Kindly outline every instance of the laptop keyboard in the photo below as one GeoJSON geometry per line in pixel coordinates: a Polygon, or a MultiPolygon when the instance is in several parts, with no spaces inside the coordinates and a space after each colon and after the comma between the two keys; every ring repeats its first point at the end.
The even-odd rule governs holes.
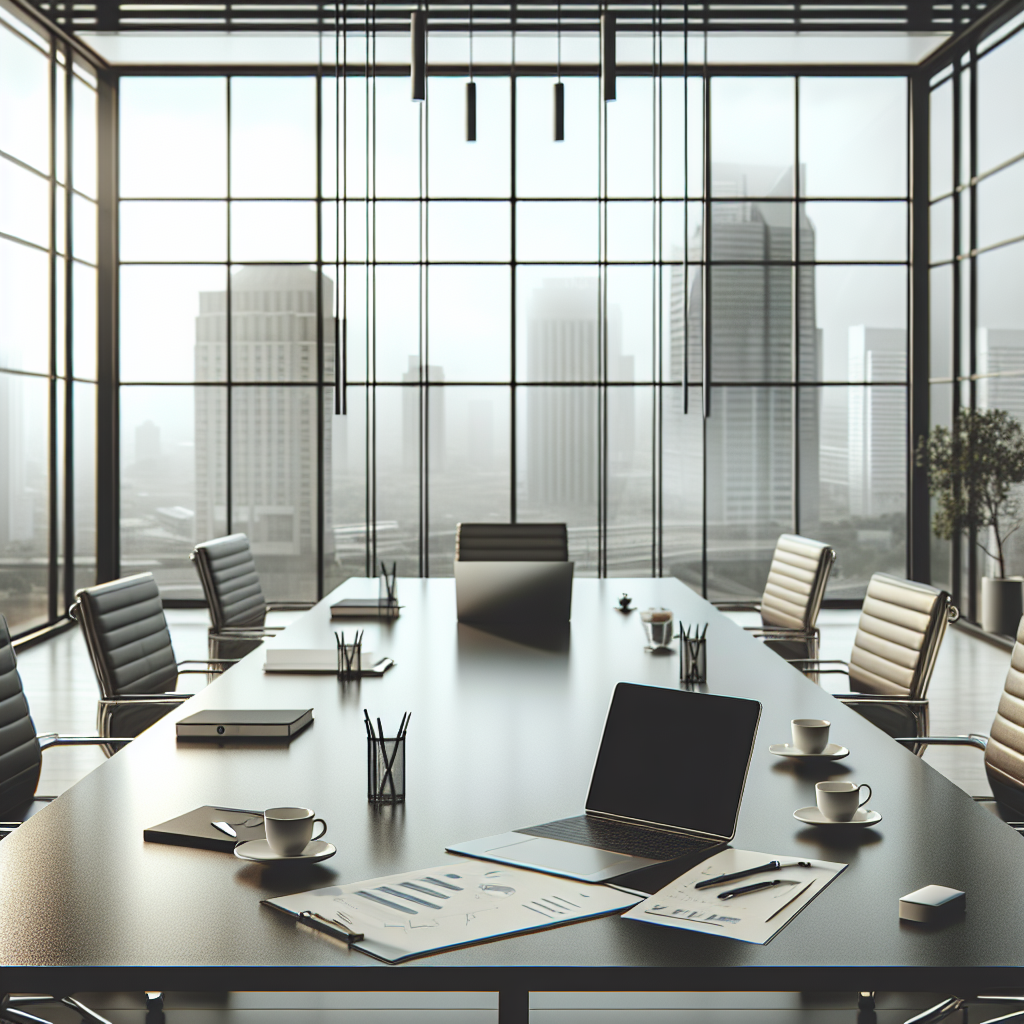
{"type": "Polygon", "coordinates": [[[534,836],[554,839],[602,849],[612,852],[658,860],[671,860],[706,850],[711,846],[718,845],[716,841],[614,822],[584,815],[517,830],[515,831],[534,836]]]}

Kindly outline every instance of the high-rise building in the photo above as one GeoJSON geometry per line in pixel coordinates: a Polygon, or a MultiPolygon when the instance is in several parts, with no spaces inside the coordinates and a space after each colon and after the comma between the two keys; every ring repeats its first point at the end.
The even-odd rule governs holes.
{"type": "MultiPolygon", "coordinates": [[[[447,447],[445,439],[445,388],[435,388],[421,389],[413,385],[402,388],[402,428],[403,462],[405,470],[414,472],[418,469],[421,434],[421,415],[427,420],[428,456],[428,468],[431,473],[443,470],[447,447]],[[421,412],[421,402],[427,402],[426,412],[421,412]]],[[[416,385],[422,380],[418,357],[410,355],[408,359],[408,369],[403,375],[403,384],[416,385]]],[[[443,383],[445,379],[443,367],[429,364],[423,371],[423,380],[434,383],[443,383]]]]}
{"type": "Polygon", "coordinates": [[[1024,424],[1024,389],[1021,385],[1021,379],[1024,375],[1024,330],[999,328],[979,327],[977,331],[977,371],[979,375],[976,399],[978,408],[1005,410],[1024,424]]]}
{"type": "MultiPolygon", "coordinates": [[[[305,266],[256,266],[240,268],[231,275],[231,379],[260,386],[232,388],[230,461],[232,504],[230,529],[248,534],[262,571],[280,570],[283,579],[295,558],[314,555],[317,546],[318,428],[317,391],[307,385],[317,381],[317,282],[319,278],[325,315],[323,348],[326,378],[333,374],[332,281],[305,266]]],[[[196,539],[216,536],[226,519],[227,406],[222,388],[196,387],[196,539]]],[[[195,366],[197,383],[227,379],[227,293],[202,292],[196,327],[195,366]]],[[[331,479],[331,430],[324,431],[324,480],[331,479]]],[[[330,537],[330,487],[324,487],[326,534],[330,537]]],[[[274,593],[287,593],[288,585],[278,586],[274,593]]]]}

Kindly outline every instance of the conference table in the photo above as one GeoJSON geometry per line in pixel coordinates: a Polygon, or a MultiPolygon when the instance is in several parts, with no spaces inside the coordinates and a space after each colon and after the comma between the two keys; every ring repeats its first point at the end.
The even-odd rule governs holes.
{"type": "MultiPolygon", "coordinates": [[[[265,674],[262,648],[232,667],[0,843],[0,991],[497,991],[501,1024],[528,1020],[530,991],[847,990],[964,992],[1024,985],[1024,848],[1017,833],[933,769],[840,703],[675,579],[575,580],[570,628],[526,636],[504,635],[457,623],[453,579],[401,579],[399,619],[331,622],[328,605],[342,596],[376,595],[376,581],[349,580],[271,641],[288,648],[330,646],[335,630],[365,629],[364,647],[396,661],[383,677],[340,682],[333,675],[265,674]],[[638,607],[664,605],[684,622],[708,622],[707,692],[755,698],[763,709],[734,844],[739,849],[848,863],[848,869],[766,946],[607,917],[520,935],[388,966],[259,904],[266,897],[444,864],[445,845],[581,813],[612,690],[618,681],[679,688],[679,658],[646,652],[638,611],[623,615],[614,606],[625,589],[638,607]],[[219,852],[145,843],[143,829],[205,804],[234,807],[309,806],[325,819],[338,855],[317,865],[267,868],[219,852]],[[287,744],[177,742],[173,723],[199,709],[314,708],[315,723],[287,744]],[[404,711],[413,712],[407,740],[407,800],[381,809],[367,802],[364,707],[393,731],[404,711]],[[826,778],[870,783],[882,822],[866,830],[814,829],[794,819],[793,810],[814,803],[814,784],[826,778]],[[788,741],[793,717],[825,717],[850,757],[809,767],[770,755],[769,744],[788,741]],[[927,928],[898,921],[898,897],[933,882],[967,891],[967,916],[943,927],[927,928]]],[[[653,723],[651,743],[672,743],[653,723]]]]}

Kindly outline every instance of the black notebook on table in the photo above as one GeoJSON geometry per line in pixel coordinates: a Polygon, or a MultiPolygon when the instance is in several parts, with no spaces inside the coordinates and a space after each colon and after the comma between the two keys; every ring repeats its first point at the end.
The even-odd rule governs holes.
{"type": "Polygon", "coordinates": [[[266,839],[262,812],[206,805],[144,830],[144,841],[206,849],[231,853],[239,842],[266,839]],[[237,838],[232,838],[213,826],[214,821],[225,822],[237,832],[237,838]]]}

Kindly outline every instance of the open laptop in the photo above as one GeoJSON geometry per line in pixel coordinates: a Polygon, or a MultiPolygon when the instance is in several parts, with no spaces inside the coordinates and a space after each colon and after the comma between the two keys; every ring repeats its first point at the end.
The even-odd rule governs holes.
{"type": "Polygon", "coordinates": [[[733,839],[762,704],[754,700],[620,682],[614,691],[591,782],[585,814],[447,847],[448,851],[591,882],[605,882],[658,863],[683,858],[702,859],[733,839]]]}
{"type": "Polygon", "coordinates": [[[471,623],[496,623],[513,624],[524,621],[534,621],[550,623],[568,622],[571,612],[572,581],[574,563],[570,561],[458,561],[454,563],[458,622],[471,623]]]}

